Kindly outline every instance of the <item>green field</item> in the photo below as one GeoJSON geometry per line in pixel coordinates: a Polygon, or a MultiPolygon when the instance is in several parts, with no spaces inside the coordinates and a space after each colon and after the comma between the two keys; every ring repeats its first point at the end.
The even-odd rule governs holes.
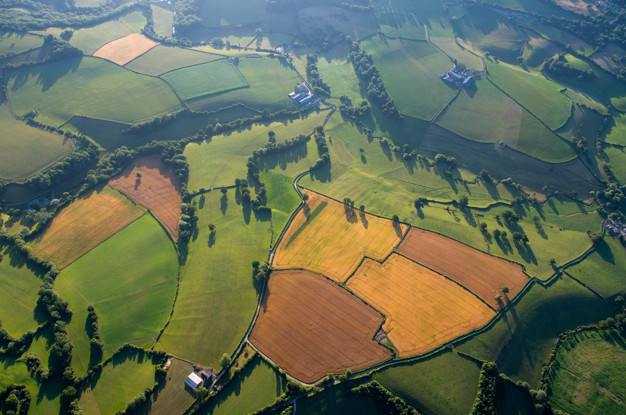
{"type": "Polygon", "coordinates": [[[626,279],[623,274],[626,267],[626,254],[620,243],[616,240],[606,235],[604,240],[590,256],[580,263],[567,270],[568,273],[593,289],[605,298],[610,298],[613,296],[626,293],[626,279]]]}
{"type": "Polygon", "coordinates": [[[272,219],[273,239],[272,243],[276,242],[276,239],[285,226],[288,219],[295,210],[300,205],[301,200],[292,185],[293,179],[289,177],[274,171],[267,171],[260,174],[260,180],[264,183],[267,190],[267,206],[272,209],[272,219]]]}
{"type": "Polygon", "coordinates": [[[248,83],[242,74],[235,65],[224,59],[212,62],[180,69],[163,74],[161,77],[170,84],[182,100],[187,100],[226,91],[247,87],[248,83]]]}
{"type": "Polygon", "coordinates": [[[564,125],[571,113],[571,101],[560,91],[562,87],[538,74],[532,74],[517,70],[503,64],[488,63],[487,67],[490,80],[552,129],[556,129],[564,125]]]}
{"type": "Polygon", "coordinates": [[[4,150],[0,153],[0,179],[16,180],[34,174],[66,156],[72,151],[71,142],[60,135],[44,131],[37,128],[29,127],[25,122],[14,119],[6,104],[0,104],[0,129],[2,133],[0,137],[0,144],[4,150]]]}
{"type": "Polygon", "coordinates": [[[33,49],[41,47],[43,43],[43,38],[41,37],[27,34],[1,31],[0,34],[0,56],[8,56],[14,54],[18,54],[33,49]]]}
{"type": "Polygon", "coordinates": [[[621,399],[626,395],[626,382],[622,368],[626,360],[625,339],[615,329],[599,332],[584,332],[576,335],[574,339],[568,342],[568,346],[558,348],[555,367],[549,383],[551,390],[550,402],[553,407],[573,415],[602,414],[626,414],[626,410],[621,399]]]}
{"type": "Polygon", "coordinates": [[[400,38],[416,40],[426,40],[426,33],[423,24],[412,14],[388,13],[377,14],[380,30],[387,36],[393,38],[400,38]]]}
{"type": "Polygon", "coordinates": [[[105,343],[105,355],[109,355],[127,341],[142,347],[150,347],[170,314],[176,290],[177,262],[175,249],[163,229],[149,213],[126,227],[63,270],[55,282],[55,291],[70,304],[73,314],[68,330],[74,349],[72,365],[83,374],[90,365],[90,346],[85,327],[88,305],[93,305],[99,317],[100,332],[105,343]]]}
{"type": "Polygon", "coordinates": [[[330,86],[332,96],[336,98],[344,95],[349,97],[356,106],[364,99],[359,90],[359,81],[356,75],[352,64],[347,58],[349,51],[345,45],[340,45],[326,54],[322,54],[318,61],[318,71],[324,81],[330,86]]]}
{"type": "Polygon", "coordinates": [[[425,42],[410,41],[384,40],[373,38],[361,43],[361,48],[372,55],[374,62],[380,73],[383,82],[389,94],[395,102],[400,112],[413,117],[430,120],[454,93],[453,89],[445,84],[440,78],[441,74],[451,69],[453,65],[446,56],[435,48],[425,42]],[[423,99],[426,95],[429,99],[423,99]]]}
{"type": "Polygon", "coordinates": [[[0,322],[5,330],[16,339],[29,330],[35,330],[45,316],[41,316],[33,311],[39,297],[37,293],[41,284],[42,270],[27,262],[25,257],[20,253],[5,245],[0,244],[0,252],[4,257],[0,264],[0,290],[2,297],[0,304],[0,322]]]}
{"type": "Polygon", "coordinates": [[[476,362],[449,351],[445,351],[425,360],[414,363],[395,366],[375,373],[372,377],[385,387],[424,414],[454,414],[463,415],[468,414],[476,396],[480,367],[476,362]]]}
{"type": "Polygon", "coordinates": [[[146,23],[146,19],[141,11],[135,11],[122,16],[119,20],[122,24],[126,25],[129,29],[136,33],[140,33],[146,23]]]}
{"type": "Polygon", "coordinates": [[[573,16],[563,9],[549,2],[543,2],[540,0],[487,0],[485,3],[494,5],[505,8],[546,16],[569,17],[573,16]]]}
{"type": "Polygon", "coordinates": [[[605,137],[605,141],[609,143],[621,145],[626,147],[626,114],[620,114],[618,113],[613,116],[611,121],[608,123],[611,127],[605,137]]]}
{"type": "Polygon", "coordinates": [[[253,24],[265,19],[267,15],[264,2],[252,0],[246,0],[240,1],[234,8],[232,1],[226,0],[217,0],[209,2],[202,2],[201,4],[199,16],[202,20],[203,24],[208,27],[220,27],[253,24]]]}
{"type": "Polygon", "coordinates": [[[139,73],[156,76],[180,68],[209,62],[224,58],[221,56],[182,48],[159,45],[129,62],[125,67],[139,73]]]}
{"type": "Polygon", "coordinates": [[[146,388],[153,387],[155,380],[155,368],[150,358],[146,357],[142,353],[125,351],[103,367],[101,374],[89,380],[87,384],[87,389],[81,393],[79,405],[85,415],[94,414],[112,414],[124,410],[137,394],[143,393],[146,388]]]}
{"type": "Polygon", "coordinates": [[[178,359],[172,359],[166,378],[162,387],[158,389],[158,393],[152,395],[149,406],[149,413],[152,415],[160,415],[183,414],[195,400],[193,393],[185,386],[185,380],[194,370],[193,365],[178,359]]]}
{"type": "Polygon", "coordinates": [[[516,380],[526,381],[533,387],[537,386],[543,366],[552,350],[556,337],[564,331],[573,329],[580,325],[594,323],[611,314],[613,308],[590,291],[568,277],[560,277],[546,289],[535,283],[519,302],[502,316],[490,330],[471,339],[457,348],[462,352],[483,360],[496,361],[501,371],[516,380]]]}
{"type": "Polygon", "coordinates": [[[276,59],[264,57],[247,57],[240,60],[238,68],[249,84],[249,88],[244,88],[212,96],[203,97],[187,102],[188,106],[195,110],[216,110],[237,103],[245,104],[257,110],[277,111],[283,109],[293,110],[295,106],[287,95],[300,80],[293,70],[283,65],[276,59]]]}
{"type": "MultiPolygon", "coordinates": [[[[184,154],[188,161],[190,168],[188,188],[192,191],[196,191],[202,188],[208,189],[212,187],[227,186],[233,185],[236,178],[245,178],[247,170],[246,164],[253,151],[262,148],[268,141],[268,131],[274,131],[278,142],[303,134],[307,135],[312,133],[314,128],[322,124],[325,113],[309,115],[306,119],[299,119],[285,124],[281,122],[274,122],[267,125],[256,125],[241,132],[235,132],[213,137],[209,142],[191,143],[186,146],[184,154]]],[[[279,158],[274,156],[278,164],[280,163],[279,158]]],[[[289,153],[284,156],[289,158],[289,153]]]]}
{"type": "Polygon", "coordinates": [[[91,55],[102,46],[112,41],[123,37],[133,33],[133,31],[126,25],[120,21],[116,20],[111,20],[95,26],[76,30],[70,40],[70,44],[82,50],[85,55],[91,55]]]}
{"type": "Polygon", "coordinates": [[[136,122],[169,111],[174,111],[181,108],[180,102],[169,86],[161,80],[134,73],[102,59],[86,57],[69,59],[57,62],[12,70],[7,73],[9,95],[17,113],[24,114],[32,110],[39,111],[38,121],[59,126],[74,115],[79,115],[121,122],[136,122]]]}
{"type": "Polygon", "coordinates": [[[258,294],[253,286],[251,262],[266,260],[270,242],[270,218],[258,218],[248,209],[238,204],[234,189],[229,189],[226,198],[222,198],[221,192],[215,191],[193,199],[193,203],[198,209],[198,234],[190,240],[187,260],[180,273],[181,280],[179,294],[172,318],[156,347],[174,355],[210,366],[219,370],[219,360],[224,353],[232,353],[245,333],[253,315],[257,302],[258,294]],[[216,225],[216,234],[210,238],[209,224],[216,225]]]}
{"type": "Polygon", "coordinates": [[[217,397],[213,399],[203,408],[197,413],[202,414],[220,415],[222,414],[233,415],[246,415],[273,402],[275,398],[282,394],[286,386],[286,382],[285,378],[279,375],[273,368],[260,358],[256,357],[241,371],[237,378],[233,379],[220,393],[217,397]]]}
{"type": "Polygon", "coordinates": [[[626,183],[626,149],[607,147],[603,150],[606,155],[609,162],[612,170],[618,180],[622,183],[626,183]]]}
{"type": "Polygon", "coordinates": [[[167,9],[159,5],[155,4],[151,4],[151,6],[154,24],[154,29],[157,34],[161,36],[169,36],[172,34],[173,24],[173,11],[167,9]]]}

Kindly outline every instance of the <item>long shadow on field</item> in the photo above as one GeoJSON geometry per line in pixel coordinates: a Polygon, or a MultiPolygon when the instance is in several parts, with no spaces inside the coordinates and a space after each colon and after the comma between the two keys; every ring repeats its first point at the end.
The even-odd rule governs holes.
{"type": "Polygon", "coordinates": [[[272,170],[278,167],[282,170],[285,170],[290,163],[296,163],[308,156],[308,149],[306,143],[303,144],[284,152],[264,156],[260,157],[259,163],[258,167],[263,171],[272,170]]]}
{"type": "Polygon", "coordinates": [[[604,261],[614,265],[615,263],[615,258],[610,246],[603,240],[602,240],[597,244],[596,249],[596,251],[604,261]]]}
{"type": "Polygon", "coordinates": [[[228,198],[226,194],[222,194],[224,195],[220,198],[220,210],[221,212],[225,217],[228,206],[228,198]]]}
{"type": "Polygon", "coordinates": [[[323,183],[326,182],[330,182],[332,177],[331,172],[331,162],[329,162],[321,166],[310,171],[310,179],[313,181],[317,180],[323,183]]]}

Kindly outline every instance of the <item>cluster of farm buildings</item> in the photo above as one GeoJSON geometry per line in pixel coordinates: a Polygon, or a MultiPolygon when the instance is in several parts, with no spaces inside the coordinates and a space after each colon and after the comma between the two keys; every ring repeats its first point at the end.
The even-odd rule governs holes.
{"type": "Polygon", "coordinates": [[[185,386],[190,388],[194,390],[201,386],[205,385],[210,386],[214,380],[215,376],[213,372],[206,370],[198,372],[193,372],[186,378],[185,382],[185,386]]]}
{"type": "Polygon", "coordinates": [[[620,220],[619,219],[615,219],[607,218],[605,225],[606,229],[607,230],[609,234],[614,235],[614,236],[621,235],[625,238],[626,238],[626,225],[622,224],[620,220]]]}
{"type": "Polygon", "coordinates": [[[465,70],[463,66],[459,65],[455,65],[455,67],[447,72],[443,73],[440,77],[443,81],[452,86],[456,88],[469,87],[474,81],[474,77],[465,70]]]}
{"type": "Polygon", "coordinates": [[[302,84],[298,83],[294,88],[294,91],[288,94],[288,97],[298,106],[308,108],[314,108],[319,106],[320,99],[314,95],[312,93],[306,84],[303,82],[302,84]]]}

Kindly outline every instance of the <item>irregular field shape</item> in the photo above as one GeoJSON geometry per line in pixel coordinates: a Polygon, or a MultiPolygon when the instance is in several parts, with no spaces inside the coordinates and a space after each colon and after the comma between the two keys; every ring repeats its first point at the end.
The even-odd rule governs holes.
{"type": "Polygon", "coordinates": [[[152,402],[149,413],[152,415],[162,415],[181,414],[185,412],[196,399],[188,390],[185,385],[185,380],[194,369],[193,365],[185,361],[173,358],[167,371],[167,375],[164,381],[164,386],[160,390],[156,398],[152,398],[152,402]]]}
{"type": "Polygon", "coordinates": [[[224,59],[203,64],[180,69],[164,74],[161,77],[168,82],[181,98],[181,99],[186,100],[239,88],[247,87],[248,83],[242,74],[235,65],[224,59]]]}
{"type": "Polygon", "coordinates": [[[175,171],[170,167],[166,166],[158,155],[153,155],[139,158],[118,176],[110,181],[109,185],[123,193],[136,202],[148,208],[165,227],[176,241],[178,234],[178,224],[181,213],[181,206],[180,181],[175,171]],[[136,176],[141,173],[141,177],[136,176]]]}
{"type": "Polygon", "coordinates": [[[32,245],[33,251],[42,257],[52,260],[59,268],[63,268],[145,213],[145,209],[134,204],[124,196],[109,187],[104,187],[85,196],[80,197],[57,214],[42,235],[33,240],[32,245]]]}
{"type": "Polygon", "coordinates": [[[98,49],[92,56],[103,58],[120,65],[124,65],[130,61],[146,52],[157,45],[158,43],[138,33],[134,33],[106,44],[98,49]]]}
{"type": "Polygon", "coordinates": [[[489,304],[496,306],[495,295],[499,293],[501,288],[505,286],[509,288],[509,298],[513,298],[524,286],[529,281],[520,265],[489,255],[447,237],[431,232],[416,228],[412,228],[397,249],[399,253],[457,282],[480,297],[489,304]]]}
{"type": "Polygon", "coordinates": [[[152,11],[154,24],[154,29],[157,34],[161,36],[169,36],[172,34],[173,22],[173,11],[165,9],[157,4],[151,4],[152,11]]]}
{"type": "Polygon", "coordinates": [[[400,236],[406,229],[406,225],[399,225],[395,230],[392,221],[367,214],[360,215],[355,208],[355,218],[351,223],[346,217],[344,204],[332,200],[318,194],[304,191],[311,195],[305,207],[295,217],[276,251],[273,263],[275,268],[302,268],[321,273],[338,282],[343,282],[356,267],[363,257],[367,256],[381,261],[387,256],[400,240],[400,236]]]}
{"type": "Polygon", "coordinates": [[[133,31],[127,26],[118,20],[111,20],[96,26],[76,30],[70,40],[70,44],[82,50],[84,54],[92,54],[102,46],[112,41],[133,33],[133,31]]]}
{"type": "Polygon", "coordinates": [[[397,254],[393,254],[382,264],[367,258],[347,283],[348,288],[384,314],[386,318],[383,328],[398,351],[401,357],[409,357],[424,353],[460,336],[485,325],[496,314],[486,304],[462,287],[440,275],[420,265],[397,254]]]}
{"type": "Polygon", "coordinates": [[[27,34],[1,31],[0,34],[0,55],[5,55],[8,53],[12,53],[16,54],[40,47],[43,43],[43,38],[27,34]]]}
{"type": "Polygon", "coordinates": [[[7,75],[8,89],[15,111],[22,114],[35,110],[39,112],[38,120],[58,126],[74,115],[78,115],[120,122],[137,122],[158,114],[175,111],[181,108],[180,102],[169,86],[160,79],[137,74],[104,60],[91,57],[82,57],[12,70],[7,75]]]}
{"type": "Polygon", "coordinates": [[[137,57],[124,66],[125,67],[139,73],[156,76],[180,68],[209,62],[224,58],[218,55],[181,48],[161,45],[157,45],[142,55],[137,57]]]}
{"type": "Polygon", "coordinates": [[[297,270],[276,271],[271,274],[262,305],[260,314],[250,335],[250,339],[254,345],[293,377],[311,384],[329,373],[342,373],[349,368],[355,372],[383,361],[391,357],[391,351],[373,340],[374,334],[383,321],[382,315],[345,290],[323,277],[307,271],[297,270]]]}

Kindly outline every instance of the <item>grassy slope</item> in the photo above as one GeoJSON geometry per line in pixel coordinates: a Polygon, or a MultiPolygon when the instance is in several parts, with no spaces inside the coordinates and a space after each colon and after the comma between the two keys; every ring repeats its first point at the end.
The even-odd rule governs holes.
{"type": "Polygon", "coordinates": [[[348,96],[353,102],[357,106],[363,99],[359,91],[359,81],[356,75],[352,64],[347,58],[349,54],[349,48],[345,45],[340,45],[325,54],[321,55],[318,61],[318,71],[322,78],[331,88],[331,93],[333,97],[348,96]]]}
{"type": "Polygon", "coordinates": [[[606,141],[613,144],[626,145],[626,114],[615,114],[609,124],[611,127],[605,138],[606,141]]]}
{"type": "Polygon", "coordinates": [[[195,51],[188,49],[158,45],[147,52],[126,64],[125,67],[134,71],[154,76],[186,66],[201,64],[222,58],[221,56],[212,54],[195,51]]]}
{"type": "Polygon", "coordinates": [[[177,270],[176,252],[165,232],[151,215],[144,215],[76,261],[61,273],[55,283],[55,289],[70,305],[74,314],[67,330],[74,345],[73,366],[81,372],[86,371],[90,360],[90,348],[85,326],[88,305],[94,305],[98,314],[100,331],[105,343],[105,354],[109,355],[124,343],[129,342],[144,347],[149,347],[169,316],[175,295],[177,270]]]}
{"type": "Polygon", "coordinates": [[[276,239],[285,226],[289,217],[299,205],[301,201],[292,185],[293,178],[271,171],[260,174],[261,180],[264,183],[267,190],[267,206],[272,209],[272,223],[273,237],[272,244],[276,239]]]}
{"type": "Polygon", "coordinates": [[[252,284],[252,260],[266,261],[270,240],[270,221],[259,221],[248,211],[242,211],[242,206],[236,203],[234,192],[231,188],[228,192],[226,201],[222,201],[221,192],[212,192],[192,200],[197,209],[199,234],[190,241],[187,261],[181,271],[180,289],[172,320],[163,334],[157,347],[175,355],[217,368],[219,360],[223,353],[232,353],[245,332],[252,317],[257,301],[257,293],[252,284]],[[209,240],[209,223],[217,227],[214,241],[209,240]]]}
{"type": "Polygon", "coordinates": [[[502,371],[514,379],[528,381],[533,388],[537,386],[543,365],[547,360],[557,336],[564,331],[573,329],[580,325],[596,322],[610,314],[613,308],[569,277],[562,277],[546,288],[535,283],[517,304],[504,314],[490,330],[471,339],[459,347],[461,351],[480,359],[496,361],[502,371]]]}
{"type": "Polygon", "coordinates": [[[70,40],[70,44],[82,50],[84,54],[89,55],[93,54],[99,48],[109,42],[128,35],[134,32],[127,26],[119,21],[108,21],[96,26],[76,30],[70,40]]]}
{"type": "Polygon", "coordinates": [[[0,129],[3,133],[0,137],[0,144],[4,150],[0,153],[0,178],[9,179],[16,179],[30,175],[46,167],[68,154],[71,150],[70,144],[62,136],[30,127],[23,122],[14,119],[6,104],[0,104],[0,129]]]}
{"type": "Polygon", "coordinates": [[[135,122],[168,111],[174,111],[181,108],[181,104],[169,86],[161,80],[133,73],[107,61],[95,58],[86,57],[69,59],[57,62],[12,70],[8,74],[8,90],[14,107],[17,113],[25,113],[34,109],[40,113],[38,121],[58,126],[75,114],[123,122],[135,122]]]}
{"type": "Polygon", "coordinates": [[[125,25],[135,33],[140,33],[142,28],[146,25],[146,19],[141,11],[134,11],[123,16],[118,20],[125,25]]]}
{"type": "Polygon", "coordinates": [[[173,22],[173,12],[162,7],[156,4],[151,5],[153,17],[154,24],[154,28],[156,33],[161,36],[169,36],[172,34],[173,22]]]}
{"type": "Polygon", "coordinates": [[[394,38],[402,37],[401,38],[416,40],[426,40],[426,33],[423,24],[412,14],[407,15],[396,13],[377,12],[377,17],[380,29],[385,35],[394,38]]]}
{"type": "Polygon", "coordinates": [[[0,34],[0,55],[16,54],[40,47],[43,43],[43,39],[40,37],[21,33],[7,32],[2,31],[0,34]]]}
{"type": "Polygon", "coordinates": [[[622,183],[626,183],[626,149],[614,148],[607,147],[603,150],[606,155],[610,164],[610,166],[617,179],[622,183]]]}

